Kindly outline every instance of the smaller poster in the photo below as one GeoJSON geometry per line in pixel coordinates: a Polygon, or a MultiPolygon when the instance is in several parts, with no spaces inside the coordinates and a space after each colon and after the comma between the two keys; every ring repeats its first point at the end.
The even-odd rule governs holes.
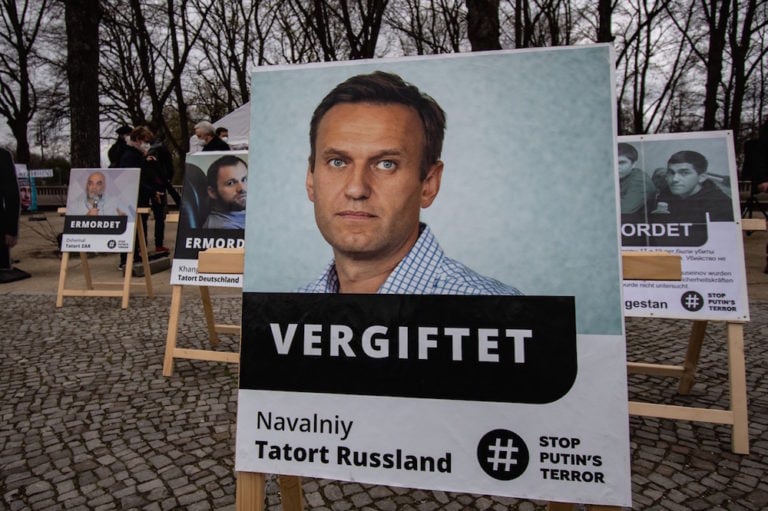
{"type": "Polygon", "coordinates": [[[244,151],[204,152],[187,155],[179,225],[172,269],[171,285],[199,285],[225,287],[242,287],[242,274],[198,274],[198,253],[209,248],[240,248],[244,247],[245,211],[247,195],[248,165],[248,153],[244,151]]]}
{"type": "Polygon", "coordinates": [[[64,227],[61,248],[62,252],[129,252],[133,250],[135,235],[136,209],[139,185],[140,169],[136,168],[124,169],[71,169],[64,227]]]}
{"type": "Polygon", "coordinates": [[[30,179],[30,175],[26,164],[14,164],[20,196],[21,211],[29,211],[33,210],[32,201],[33,196],[32,191],[32,183],[30,179]]]}
{"type": "Polygon", "coordinates": [[[730,131],[618,137],[618,169],[620,181],[621,233],[623,251],[665,252],[681,256],[682,281],[658,281],[624,280],[624,315],[643,317],[647,316],[706,320],[747,321],[749,316],[734,148],[730,131]]]}

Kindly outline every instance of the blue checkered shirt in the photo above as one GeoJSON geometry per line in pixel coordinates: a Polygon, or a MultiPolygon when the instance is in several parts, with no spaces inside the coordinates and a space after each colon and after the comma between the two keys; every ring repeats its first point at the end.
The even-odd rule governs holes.
{"type": "MultiPolygon", "coordinates": [[[[421,224],[421,233],[416,243],[407,255],[390,274],[378,291],[378,294],[425,294],[448,295],[521,295],[520,291],[497,280],[480,275],[463,264],[446,256],[428,226],[421,224]]],[[[334,261],[331,261],[322,275],[315,281],[301,288],[298,292],[311,293],[339,293],[339,283],[334,261]]]]}

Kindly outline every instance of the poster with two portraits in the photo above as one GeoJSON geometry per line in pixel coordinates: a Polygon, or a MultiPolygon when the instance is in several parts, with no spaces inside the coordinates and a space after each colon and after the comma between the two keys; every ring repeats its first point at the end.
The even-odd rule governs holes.
{"type": "MultiPolygon", "coordinates": [[[[250,149],[252,168],[247,216],[236,465],[238,471],[288,474],[400,486],[620,506],[631,505],[625,345],[622,312],[615,139],[615,85],[612,47],[604,45],[591,46],[261,68],[253,74],[250,149]],[[396,295],[299,293],[326,271],[334,257],[317,203],[319,182],[308,168],[310,119],[319,103],[335,86],[348,78],[377,71],[395,74],[435,99],[448,117],[442,153],[444,168],[437,197],[420,215],[446,256],[480,274],[518,289],[524,296],[433,296],[429,288],[396,295]]],[[[313,162],[346,169],[349,138],[362,134],[352,117],[332,142],[321,120],[317,135],[327,146],[313,162]]],[[[370,172],[390,172],[402,154],[398,147],[370,149],[370,172]]],[[[358,197],[361,210],[384,194],[377,176],[365,174],[366,190],[358,197]]]]}
{"type": "Polygon", "coordinates": [[[643,252],[666,252],[681,256],[682,276],[681,281],[654,281],[628,280],[624,282],[624,307],[626,316],[675,318],[700,320],[749,321],[749,312],[734,148],[731,131],[714,131],[710,132],[627,136],[618,137],[618,166],[620,177],[621,225],[623,250],[643,252]]]}

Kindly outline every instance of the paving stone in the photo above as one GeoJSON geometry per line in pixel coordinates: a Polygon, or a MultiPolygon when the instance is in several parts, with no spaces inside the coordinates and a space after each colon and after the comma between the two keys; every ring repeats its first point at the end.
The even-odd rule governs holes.
{"type": "MultiPolygon", "coordinates": [[[[57,310],[50,295],[0,295],[0,324],[8,324],[6,344],[25,357],[24,364],[0,351],[3,398],[0,405],[0,454],[0,509],[82,509],[211,510],[234,511],[234,423],[236,408],[236,367],[197,361],[178,361],[172,378],[161,376],[169,297],[132,297],[129,309],[105,307],[103,300],[68,298],[66,306],[57,310]],[[39,311],[51,311],[44,321],[39,321],[39,311]],[[105,336],[118,341],[104,343],[105,336]]],[[[752,322],[745,326],[745,346],[750,413],[750,456],[730,454],[730,427],[653,418],[630,417],[633,509],[653,510],[768,509],[768,353],[768,302],[752,305],[752,322]]],[[[547,504],[526,500],[304,478],[302,482],[308,510],[443,511],[461,510],[540,511],[547,504]]],[[[729,400],[726,382],[727,352],[723,342],[707,342],[703,351],[693,393],[678,397],[673,380],[632,376],[629,387],[630,397],[717,408],[729,400]]],[[[628,359],[645,360],[653,356],[660,362],[680,359],[688,333],[683,321],[632,319],[627,325],[628,359]]],[[[238,321],[240,298],[215,296],[215,317],[238,321]]],[[[188,319],[181,329],[202,348],[207,344],[203,325],[188,319]]],[[[281,509],[277,479],[269,476],[265,495],[269,511],[281,509]]],[[[184,317],[199,319],[203,309],[193,300],[184,304],[184,317]]],[[[707,340],[723,338],[723,326],[712,323],[707,340]]],[[[236,349],[235,340],[225,340],[230,349],[236,349]]]]}

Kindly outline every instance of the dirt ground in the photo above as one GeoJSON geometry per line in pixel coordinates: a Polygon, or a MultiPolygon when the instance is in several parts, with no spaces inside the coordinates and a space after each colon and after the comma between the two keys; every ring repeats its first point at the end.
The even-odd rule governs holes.
{"type": "MultiPolygon", "coordinates": [[[[10,293],[33,294],[56,294],[61,265],[57,249],[56,234],[62,231],[63,218],[54,211],[44,211],[36,214],[24,214],[21,219],[19,243],[12,251],[12,257],[17,261],[16,266],[32,274],[30,279],[0,285],[0,294],[10,293]]],[[[743,236],[749,298],[753,301],[768,301],[768,274],[763,273],[766,263],[766,245],[768,241],[768,231],[756,231],[743,236]]],[[[118,254],[92,254],[89,260],[89,265],[96,281],[119,281],[122,274],[118,267],[118,254]]],[[[166,270],[153,275],[152,280],[153,291],[158,295],[171,294],[170,271],[166,270]]],[[[67,287],[78,287],[78,280],[83,281],[79,258],[71,257],[67,287]]],[[[173,250],[176,234],[176,224],[170,223],[166,225],[166,236],[165,245],[173,250]]],[[[134,279],[135,286],[131,294],[146,295],[146,290],[143,279],[134,279]]],[[[212,288],[213,293],[238,294],[241,290],[228,288],[212,288]]],[[[151,218],[148,226],[150,246],[154,246],[153,234],[153,222],[151,218]]]]}

